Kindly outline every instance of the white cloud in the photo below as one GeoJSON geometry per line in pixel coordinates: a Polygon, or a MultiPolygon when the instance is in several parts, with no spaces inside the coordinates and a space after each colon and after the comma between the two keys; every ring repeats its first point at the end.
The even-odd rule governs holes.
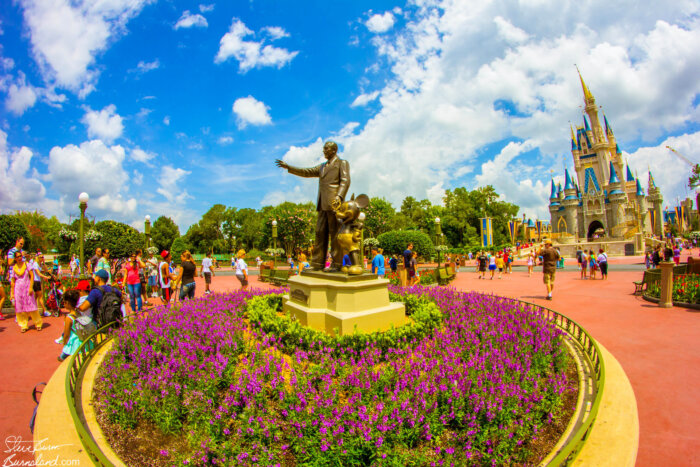
{"type": "Polygon", "coordinates": [[[26,110],[34,105],[37,99],[37,93],[31,85],[26,85],[23,75],[17,84],[13,83],[10,86],[8,90],[8,95],[5,104],[7,109],[16,115],[22,115],[26,110]]]}
{"type": "Polygon", "coordinates": [[[108,143],[110,143],[122,135],[123,129],[122,117],[116,114],[116,107],[112,104],[99,111],[94,111],[86,107],[86,113],[81,121],[87,126],[88,137],[101,139],[108,143]]]}
{"type": "Polygon", "coordinates": [[[17,209],[24,210],[29,209],[33,210],[42,206],[46,193],[46,189],[35,174],[31,174],[31,161],[34,155],[32,151],[25,146],[12,151],[7,145],[7,134],[0,129],[0,209],[4,212],[17,209]]]}
{"type": "Polygon", "coordinates": [[[150,62],[139,61],[135,70],[129,70],[135,72],[142,74],[158,69],[160,66],[160,62],[158,58],[150,62]]]}
{"type": "Polygon", "coordinates": [[[174,29],[186,28],[197,27],[208,27],[208,23],[205,17],[199,14],[192,14],[189,10],[185,10],[182,14],[180,18],[174,26],[174,29]]]}
{"type": "Polygon", "coordinates": [[[261,31],[269,36],[273,40],[277,40],[285,37],[289,37],[291,35],[281,27],[275,26],[269,26],[261,29],[261,31]]]}
{"type": "Polygon", "coordinates": [[[366,27],[372,32],[378,34],[386,32],[394,26],[395,18],[391,12],[388,11],[383,14],[375,14],[370,17],[365,23],[366,27]]]}
{"type": "Polygon", "coordinates": [[[134,160],[141,162],[146,163],[156,157],[156,154],[145,151],[139,148],[134,148],[130,153],[130,157],[134,160]]]}
{"type": "MultiPolygon", "coordinates": [[[[242,74],[256,67],[274,66],[279,69],[291,61],[299,53],[295,51],[291,52],[286,49],[264,44],[264,41],[245,40],[245,38],[254,34],[252,30],[248,29],[244,23],[238,19],[234,17],[229,31],[220,39],[220,47],[215,59],[215,63],[221,63],[233,56],[239,63],[239,69],[242,74]]],[[[274,27],[263,28],[269,35],[271,30],[280,37],[272,37],[276,39],[288,35],[282,28],[274,27]]]]}
{"type": "Polygon", "coordinates": [[[355,100],[351,103],[351,107],[361,107],[365,106],[369,103],[377,99],[379,95],[379,91],[375,91],[371,93],[365,93],[361,94],[355,98],[355,100]]]}
{"type": "MultiPolygon", "coordinates": [[[[441,189],[465,183],[470,190],[486,182],[495,185],[504,198],[546,218],[550,167],[560,172],[563,161],[571,162],[568,121],[581,122],[582,91],[573,63],[578,64],[599,105],[603,105],[622,149],[657,139],[667,131],[686,132],[700,123],[700,109],[695,99],[700,92],[700,57],[694,45],[700,42],[700,3],[681,0],[661,3],[647,2],[630,10],[628,3],[551,1],[521,2],[516,9],[506,0],[480,2],[427,1],[404,13],[406,26],[389,34],[372,37],[382,68],[390,70],[389,80],[370,71],[361,86],[375,85],[381,98],[379,111],[358,132],[338,137],[353,171],[351,192],[364,192],[385,197],[397,206],[405,196],[437,197],[441,189]],[[553,7],[559,12],[557,21],[550,21],[553,7]]],[[[283,193],[294,193],[295,184],[305,193],[306,181],[290,179],[283,193]]],[[[686,173],[669,170],[669,176],[681,187],[686,173]]],[[[313,186],[308,199],[314,199],[313,186]]]]}
{"type": "Polygon", "coordinates": [[[165,116],[163,120],[163,123],[167,126],[171,125],[170,124],[170,120],[171,121],[169,116],[165,116]]]}
{"type": "Polygon", "coordinates": [[[174,168],[168,165],[163,167],[157,180],[159,184],[157,192],[167,199],[168,203],[179,204],[183,204],[184,202],[189,196],[186,190],[182,188],[181,180],[192,172],[179,168],[174,168]]]}
{"type": "Polygon", "coordinates": [[[234,103],[231,110],[236,114],[238,126],[241,129],[245,128],[248,124],[257,126],[268,125],[272,123],[271,117],[268,112],[269,108],[262,102],[257,100],[251,96],[243,98],[238,98],[234,103]]]}
{"type": "Polygon", "coordinates": [[[125,32],[125,26],[130,19],[139,14],[141,10],[150,0],[109,0],[96,2],[89,0],[19,0],[24,12],[25,24],[28,30],[34,56],[41,69],[45,81],[78,92],[83,97],[93,89],[99,73],[93,66],[97,55],[107,49],[110,42],[125,32]]]}
{"type": "Polygon", "coordinates": [[[648,169],[652,172],[655,183],[659,187],[664,198],[663,206],[675,206],[677,198],[684,199],[688,197],[694,198],[695,194],[686,185],[691,172],[691,166],[665,147],[670,146],[694,163],[700,162],[700,132],[696,132],[679,136],[669,137],[656,146],[640,147],[634,152],[626,156],[630,167],[639,177],[645,193],[648,189],[648,169]]]}
{"type": "Polygon", "coordinates": [[[504,38],[507,42],[518,43],[524,42],[529,37],[527,33],[521,29],[515,26],[507,20],[500,16],[495,16],[494,21],[497,26],[498,32],[500,36],[504,38]]]}
{"type": "Polygon", "coordinates": [[[218,144],[223,146],[231,144],[234,142],[234,138],[233,138],[229,136],[222,136],[218,138],[218,144]]]}
{"type": "Polygon", "coordinates": [[[207,13],[212,11],[215,9],[215,5],[213,4],[206,5],[202,4],[200,4],[199,7],[200,12],[203,13],[207,13]]]}

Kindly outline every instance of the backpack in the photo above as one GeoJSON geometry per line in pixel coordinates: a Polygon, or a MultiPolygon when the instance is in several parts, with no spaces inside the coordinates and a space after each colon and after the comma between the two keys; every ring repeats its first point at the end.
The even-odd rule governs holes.
{"type": "Polygon", "coordinates": [[[118,295],[116,289],[112,288],[108,291],[105,291],[104,287],[98,287],[103,296],[100,304],[94,317],[98,328],[101,328],[110,323],[116,322],[115,328],[119,326],[123,316],[121,309],[122,300],[120,295],[118,295]]]}
{"type": "Polygon", "coordinates": [[[76,320],[73,320],[72,328],[78,336],[81,342],[85,342],[89,337],[97,331],[97,327],[93,321],[85,325],[76,320]]]}

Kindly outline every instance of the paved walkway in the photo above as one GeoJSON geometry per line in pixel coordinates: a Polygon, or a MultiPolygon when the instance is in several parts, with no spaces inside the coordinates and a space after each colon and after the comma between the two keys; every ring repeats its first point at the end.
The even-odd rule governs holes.
{"type": "MultiPolygon", "coordinates": [[[[517,263],[514,273],[495,280],[478,280],[476,274],[466,269],[459,273],[452,285],[462,290],[473,290],[508,296],[545,305],[576,320],[596,338],[618,359],[631,381],[638,402],[640,425],[640,446],[637,461],[638,466],[700,466],[700,370],[700,314],[680,308],[663,309],[632,295],[634,288],[631,282],[641,277],[641,257],[611,258],[611,272],[609,280],[580,280],[575,263],[567,260],[567,267],[557,272],[554,300],[546,302],[540,267],[530,278],[521,263],[517,263]]],[[[2,403],[0,414],[0,441],[12,436],[32,440],[28,425],[34,405],[30,393],[36,383],[48,380],[58,365],[56,359],[61,347],[52,342],[62,331],[62,319],[47,317],[44,331],[37,332],[33,329],[22,335],[12,318],[0,322],[0,399],[2,403]]],[[[236,290],[240,285],[232,276],[219,275],[213,279],[212,289],[216,291],[236,290]]],[[[32,460],[31,454],[14,452],[14,460],[32,460]]],[[[13,455],[4,442],[0,462],[13,455]]],[[[257,281],[257,276],[251,276],[251,287],[270,287],[257,281]]],[[[197,296],[203,292],[203,283],[197,278],[197,296]]]]}

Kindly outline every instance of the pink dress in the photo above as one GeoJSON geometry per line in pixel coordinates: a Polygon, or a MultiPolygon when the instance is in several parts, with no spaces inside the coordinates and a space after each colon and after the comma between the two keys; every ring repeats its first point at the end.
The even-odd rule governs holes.
{"type": "Polygon", "coordinates": [[[15,282],[14,296],[15,300],[15,309],[17,313],[30,312],[37,310],[37,304],[33,293],[30,293],[31,280],[29,274],[29,269],[27,266],[24,272],[21,276],[17,274],[16,269],[14,270],[15,282]]]}

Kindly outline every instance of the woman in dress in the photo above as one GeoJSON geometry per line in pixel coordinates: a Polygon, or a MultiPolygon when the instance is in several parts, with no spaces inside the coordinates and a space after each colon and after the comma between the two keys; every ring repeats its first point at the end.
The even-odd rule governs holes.
{"type": "Polygon", "coordinates": [[[33,280],[33,271],[28,268],[21,251],[16,251],[14,256],[13,275],[11,283],[11,299],[15,305],[16,317],[22,333],[28,331],[28,323],[30,316],[34,323],[37,331],[41,331],[43,323],[41,316],[40,316],[32,288],[33,280]]]}
{"type": "Polygon", "coordinates": [[[527,264],[529,277],[531,277],[533,272],[535,259],[534,254],[535,253],[529,253],[528,256],[527,264]]]}

